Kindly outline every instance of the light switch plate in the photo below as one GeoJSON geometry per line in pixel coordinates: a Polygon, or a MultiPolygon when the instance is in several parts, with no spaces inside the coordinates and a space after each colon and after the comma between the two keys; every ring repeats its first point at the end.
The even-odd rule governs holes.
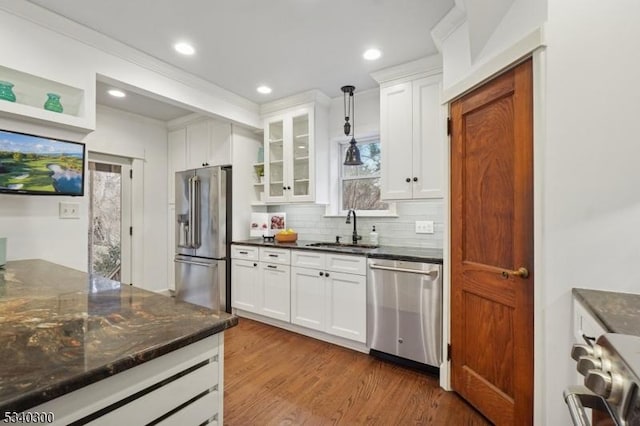
{"type": "Polygon", "coordinates": [[[434,222],[432,221],[416,221],[415,224],[415,232],[418,234],[433,234],[434,232],[434,222]]]}
{"type": "Polygon", "coordinates": [[[64,219],[80,219],[79,212],[80,208],[80,204],[75,202],[59,202],[59,218],[64,219]]]}

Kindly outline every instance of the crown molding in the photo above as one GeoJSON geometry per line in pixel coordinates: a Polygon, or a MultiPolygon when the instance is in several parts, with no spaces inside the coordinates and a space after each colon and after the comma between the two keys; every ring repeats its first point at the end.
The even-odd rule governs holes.
{"type": "Polygon", "coordinates": [[[375,71],[370,74],[372,78],[380,84],[396,80],[410,78],[410,79],[442,73],[442,60],[441,55],[437,54],[402,64],[375,71]]]}
{"type": "Polygon", "coordinates": [[[101,51],[119,58],[196,89],[204,91],[236,106],[252,112],[257,113],[259,109],[257,104],[223,88],[138,50],[67,18],[27,1],[0,0],[0,9],[10,14],[26,20],[101,51]]]}
{"type": "Polygon", "coordinates": [[[287,97],[282,98],[266,103],[260,105],[260,115],[265,116],[282,110],[301,105],[310,103],[314,103],[324,107],[329,107],[331,100],[328,96],[319,90],[315,89],[287,97]]]}
{"type": "Polygon", "coordinates": [[[454,6],[436,25],[431,32],[431,36],[439,52],[442,52],[442,45],[445,40],[466,21],[466,12],[461,4],[457,2],[454,6]]]}

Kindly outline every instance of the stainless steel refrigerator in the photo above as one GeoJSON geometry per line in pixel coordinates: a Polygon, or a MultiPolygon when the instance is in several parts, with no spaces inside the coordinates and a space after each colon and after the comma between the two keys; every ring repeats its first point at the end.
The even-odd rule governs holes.
{"type": "Polygon", "coordinates": [[[228,276],[229,246],[227,235],[231,236],[231,166],[215,166],[177,172],[175,188],[176,193],[175,206],[176,210],[175,223],[176,241],[175,264],[176,284],[175,295],[177,299],[222,311],[230,311],[230,280],[228,276]]]}

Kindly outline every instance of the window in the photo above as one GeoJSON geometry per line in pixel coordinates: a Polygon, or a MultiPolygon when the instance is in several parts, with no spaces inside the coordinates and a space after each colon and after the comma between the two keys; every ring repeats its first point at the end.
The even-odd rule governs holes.
{"type": "Polygon", "coordinates": [[[358,141],[358,146],[363,164],[360,166],[344,166],[343,164],[347,149],[349,145],[348,142],[340,143],[340,210],[345,211],[349,209],[355,209],[361,211],[367,211],[371,213],[389,213],[390,204],[380,200],[380,144],[379,137],[375,137],[358,141]]]}

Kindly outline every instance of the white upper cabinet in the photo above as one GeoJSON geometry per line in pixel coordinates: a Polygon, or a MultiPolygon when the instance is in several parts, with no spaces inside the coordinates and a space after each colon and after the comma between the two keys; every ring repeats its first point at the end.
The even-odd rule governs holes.
{"type": "Polygon", "coordinates": [[[381,84],[380,99],[381,184],[381,198],[387,200],[401,200],[435,198],[441,198],[443,194],[446,135],[446,109],[440,104],[441,74],[432,72],[431,75],[422,74],[422,78],[405,78],[394,81],[387,81],[381,84]]]}
{"type": "Polygon", "coordinates": [[[267,191],[266,202],[303,202],[314,201],[315,191],[315,182],[314,117],[313,108],[303,108],[265,120],[265,183],[267,191]]]}
{"type": "Polygon", "coordinates": [[[174,129],[168,132],[168,174],[169,202],[173,204],[175,196],[175,173],[179,171],[217,165],[226,165],[232,163],[231,152],[231,124],[215,120],[205,119],[206,120],[191,121],[182,125],[173,125],[174,129]]]}
{"type": "Polygon", "coordinates": [[[304,105],[269,113],[264,120],[264,167],[265,203],[275,203],[315,202],[322,203],[328,201],[328,141],[327,106],[317,102],[312,102],[304,105]]]}

